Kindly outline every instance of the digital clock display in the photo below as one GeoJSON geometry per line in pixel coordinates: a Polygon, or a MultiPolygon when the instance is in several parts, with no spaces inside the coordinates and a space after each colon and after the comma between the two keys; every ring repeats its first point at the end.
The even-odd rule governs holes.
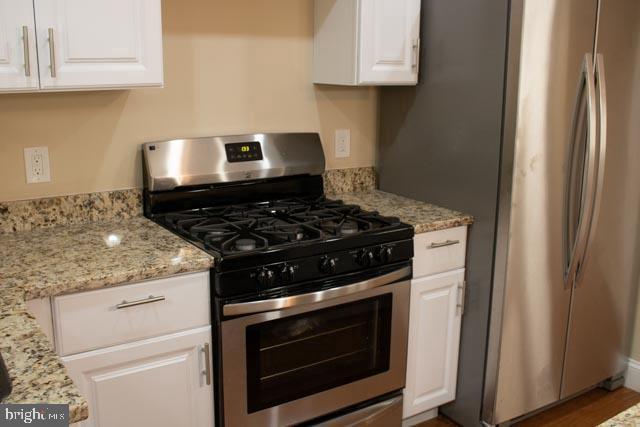
{"type": "Polygon", "coordinates": [[[239,162],[250,161],[263,160],[263,157],[260,144],[258,141],[249,141],[251,142],[236,143],[224,144],[228,162],[239,162]]]}

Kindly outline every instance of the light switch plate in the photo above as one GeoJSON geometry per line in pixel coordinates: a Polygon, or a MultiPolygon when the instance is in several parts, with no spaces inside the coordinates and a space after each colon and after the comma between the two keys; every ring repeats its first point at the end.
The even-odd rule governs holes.
{"type": "Polygon", "coordinates": [[[27,183],[42,183],[51,181],[50,172],[49,155],[47,147],[30,147],[24,149],[25,165],[26,177],[27,183]]]}
{"type": "Polygon", "coordinates": [[[337,129],[335,132],[335,158],[344,158],[350,156],[350,129],[337,129]]]}

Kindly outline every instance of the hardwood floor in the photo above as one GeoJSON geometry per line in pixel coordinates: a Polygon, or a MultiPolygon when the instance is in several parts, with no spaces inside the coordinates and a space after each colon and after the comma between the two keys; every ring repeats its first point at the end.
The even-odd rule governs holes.
{"type": "MultiPolygon", "coordinates": [[[[626,388],[621,388],[611,393],[603,389],[595,389],[583,395],[542,412],[514,425],[518,427],[535,427],[539,426],[560,427],[589,427],[596,426],[619,413],[640,402],[640,393],[626,388]]],[[[455,426],[456,424],[443,417],[438,418],[419,424],[418,427],[446,427],[455,426]]]]}
{"type": "Polygon", "coordinates": [[[422,423],[417,425],[416,427],[444,427],[457,426],[457,424],[452,422],[449,420],[441,416],[439,416],[439,417],[422,423]]]}
{"type": "Polygon", "coordinates": [[[640,394],[624,387],[611,392],[599,388],[547,410],[517,424],[518,427],[549,426],[567,426],[584,427],[596,426],[632,406],[640,402],[640,394]]]}

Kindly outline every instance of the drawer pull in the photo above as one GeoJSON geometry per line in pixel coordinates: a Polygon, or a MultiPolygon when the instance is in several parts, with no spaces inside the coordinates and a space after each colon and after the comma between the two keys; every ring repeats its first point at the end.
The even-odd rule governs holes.
{"type": "Polygon", "coordinates": [[[152,303],[166,300],[164,296],[156,296],[150,295],[149,297],[144,299],[132,301],[128,301],[124,300],[119,304],[116,305],[116,309],[122,309],[135,306],[152,303]]]}
{"type": "Polygon", "coordinates": [[[443,242],[434,242],[427,246],[427,249],[432,249],[444,247],[453,245],[461,243],[460,242],[460,240],[447,240],[443,242]]]}

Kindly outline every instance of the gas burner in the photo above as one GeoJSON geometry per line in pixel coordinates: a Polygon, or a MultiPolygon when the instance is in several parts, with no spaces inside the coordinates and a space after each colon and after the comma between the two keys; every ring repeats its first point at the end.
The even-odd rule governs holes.
{"type": "Polygon", "coordinates": [[[233,231],[233,226],[221,218],[200,218],[198,221],[194,220],[187,220],[179,224],[178,223],[178,228],[186,232],[193,237],[201,240],[207,237],[214,237],[233,231]]]}
{"type": "Polygon", "coordinates": [[[278,219],[277,219],[255,230],[268,237],[276,244],[281,244],[298,242],[306,242],[318,240],[322,237],[320,230],[303,223],[288,223],[278,219]]]}
{"type": "Polygon", "coordinates": [[[223,242],[214,244],[211,246],[225,255],[240,253],[248,253],[258,251],[265,250],[269,247],[269,243],[267,239],[257,234],[251,232],[245,229],[237,235],[223,242]]]}
{"type": "Polygon", "coordinates": [[[234,238],[237,234],[237,230],[226,230],[220,229],[218,230],[213,230],[207,233],[202,239],[207,246],[211,247],[215,247],[221,245],[228,240],[234,238]]]}
{"type": "Polygon", "coordinates": [[[248,251],[255,250],[256,248],[256,242],[254,239],[244,238],[242,239],[237,239],[235,242],[235,246],[236,250],[241,251],[248,251]]]}
{"type": "Polygon", "coordinates": [[[356,235],[373,228],[370,223],[355,217],[349,217],[340,215],[336,215],[327,219],[322,219],[315,221],[317,227],[329,236],[338,237],[350,237],[356,235]]]}
{"type": "Polygon", "coordinates": [[[349,235],[356,234],[358,231],[358,224],[354,221],[345,221],[342,225],[340,229],[340,233],[343,235],[349,235]]]}

